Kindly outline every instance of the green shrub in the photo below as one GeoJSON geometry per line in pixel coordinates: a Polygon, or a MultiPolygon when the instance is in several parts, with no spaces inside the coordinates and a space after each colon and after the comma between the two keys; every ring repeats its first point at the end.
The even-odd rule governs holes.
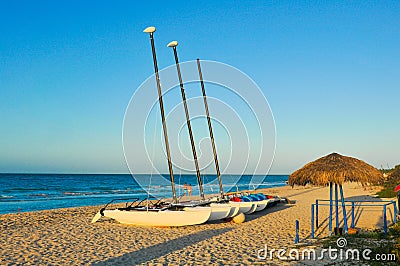
{"type": "Polygon", "coordinates": [[[381,191],[377,193],[378,197],[383,198],[392,198],[397,196],[397,194],[398,193],[394,192],[395,187],[400,184],[400,165],[397,165],[389,174],[389,176],[387,180],[381,185],[383,185],[383,189],[381,191]]]}
{"type": "Polygon", "coordinates": [[[399,238],[400,238],[400,222],[397,222],[397,223],[390,227],[389,228],[389,234],[394,237],[399,238]]]}

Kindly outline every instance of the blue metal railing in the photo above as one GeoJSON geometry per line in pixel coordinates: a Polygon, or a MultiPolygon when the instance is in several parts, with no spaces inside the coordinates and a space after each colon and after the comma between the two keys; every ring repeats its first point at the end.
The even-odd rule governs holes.
{"type": "MultiPolygon", "coordinates": [[[[355,228],[355,207],[358,206],[368,207],[372,207],[383,206],[383,219],[384,233],[388,234],[387,210],[387,206],[393,205],[394,213],[393,222],[396,223],[397,221],[397,215],[398,213],[396,201],[392,200],[388,201],[378,201],[366,200],[360,201],[348,200],[344,200],[341,192],[342,202],[342,206],[351,206],[351,228],[355,228]],[[375,203],[373,204],[363,204],[365,203],[375,203]]],[[[333,203],[331,199],[329,200],[317,199],[315,203],[311,205],[311,237],[314,238],[315,236],[315,230],[314,226],[319,229],[319,206],[330,206],[329,230],[329,234],[332,235],[332,221],[333,217],[332,213],[333,209],[333,203]],[[329,202],[329,204],[325,203],[319,203],[322,202],[329,202]]],[[[344,233],[346,234],[348,233],[347,222],[347,216],[345,215],[345,211],[343,208],[344,220],[344,233]]],[[[337,217],[336,222],[336,227],[339,228],[338,224],[339,222],[337,217]]],[[[338,215],[338,205],[336,205],[336,215],[338,215]]]]}

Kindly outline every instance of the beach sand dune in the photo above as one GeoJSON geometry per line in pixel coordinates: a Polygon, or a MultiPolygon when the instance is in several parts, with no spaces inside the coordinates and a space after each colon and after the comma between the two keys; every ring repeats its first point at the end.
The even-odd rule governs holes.
{"type": "MultiPolygon", "coordinates": [[[[283,187],[263,190],[263,192],[295,200],[296,204],[281,204],[258,213],[246,216],[246,222],[242,224],[227,223],[222,221],[195,226],[175,228],[154,228],[131,226],[119,224],[109,219],[103,218],[94,224],[89,223],[100,207],[86,207],[0,215],[0,255],[2,264],[9,265],[23,264],[28,265],[110,265],[207,264],[215,265],[234,264],[266,264],[265,260],[257,258],[257,251],[265,247],[278,249],[292,247],[295,236],[295,220],[299,220],[301,242],[309,241],[310,231],[311,204],[317,199],[329,199],[329,188],[307,187],[283,187]]],[[[357,217],[356,227],[371,228],[382,226],[382,207],[366,208],[359,207],[356,211],[357,217]]],[[[344,189],[346,198],[361,199],[372,199],[378,188],[364,188],[356,184],[345,184],[344,189]]],[[[320,227],[315,234],[325,238],[327,234],[327,223],[328,207],[320,207],[320,227]]],[[[389,207],[388,212],[389,225],[393,220],[393,208],[389,207]]]]}

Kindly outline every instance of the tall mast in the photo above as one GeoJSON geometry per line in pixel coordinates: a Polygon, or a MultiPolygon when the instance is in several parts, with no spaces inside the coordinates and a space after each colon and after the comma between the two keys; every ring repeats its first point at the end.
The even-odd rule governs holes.
{"type": "Polygon", "coordinates": [[[167,156],[170,179],[173,197],[173,203],[177,203],[176,191],[175,187],[174,178],[171,159],[169,144],[167,132],[167,128],[166,124],[162,94],[160,79],[159,77],[157,61],[155,48],[153,35],[157,28],[153,27],[149,27],[144,30],[145,33],[149,33],[150,37],[153,58],[154,68],[158,92],[158,97],[160,108],[163,128],[164,138],[167,156]]]}
{"type": "Polygon", "coordinates": [[[208,105],[207,100],[203,78],[200,63],[200,59],[197,59],[197,63],[200,80],[201,87],[202,91],[204,104],[206,113],[209,131],[212,146],[214,155],[214,160],[218,179],[220,192],[222,198],[224,198],[224,194],[222,182],[220,174],[220,170],[218,160],[216,148],[214,138],[211,121],[209,113],[208,105]]]}
{"type": "Polygon", "coordinates": [[[199,168],[197,155],[191,126],[189,113],[187,105],[186,97],[183,83],[180,68],[179,63],[176,46],[178,45],[178,41],[173,41],[168,44],[168,47],[172,47],[173,49],[176,65],[179,80],[180,84],[181,93],[185,111],[187,127],[189,132],[190,139],[193,157],[194,159],[196,169],[196,173],[199,186],[200,194],[201,199],[205,200],[202,181],[199,168]]]}

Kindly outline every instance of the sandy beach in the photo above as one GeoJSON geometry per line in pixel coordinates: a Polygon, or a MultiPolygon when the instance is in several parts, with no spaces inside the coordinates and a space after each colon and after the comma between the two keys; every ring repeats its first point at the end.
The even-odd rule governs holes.
{"type": "MultiPolygon", "coordinates": [[[[181,265],[186,264],[231,265],[265,264],[269,261],[257,259],[257,251],[266,245],[270,248],[285,248],[294,246],[295,230],[295,219],[300,221],[300,243],[310,242],[310,231],[311,204],[317,199],[329,199],[329,188],[307,187],[282,187],[262,190],[262,192],[296,200],[296,204],[280,204],[260,212],[246,216],[246,221],[242,224],[227,223],[223,221],[193,226],[174,228],[152,228],[122,225],[104,217],[94,225],[89,222],[100,207],[86,207],[0,215],[0,256],[3,265],[141,265],[158,265],[162,264],[181,265]]],[[[383,227],[382,207],[356,208],[356,226],[365,229],[383,227]]],[[[382,200],[372,197],[380,188],[376,187],[363,188],[356,183],[344,184],[344,191],[346,199],[367,199],[382,200]]],[[[320,207],[320,227],[315,234],[319,237],[327,237],[327,227],[328,207],[320,207]]],[[[389,225],[393,220],[393,207],[389,206],[388,211],[389,225]]],[[[289,264],[274,260],[274,264],[289,264]]]]}

